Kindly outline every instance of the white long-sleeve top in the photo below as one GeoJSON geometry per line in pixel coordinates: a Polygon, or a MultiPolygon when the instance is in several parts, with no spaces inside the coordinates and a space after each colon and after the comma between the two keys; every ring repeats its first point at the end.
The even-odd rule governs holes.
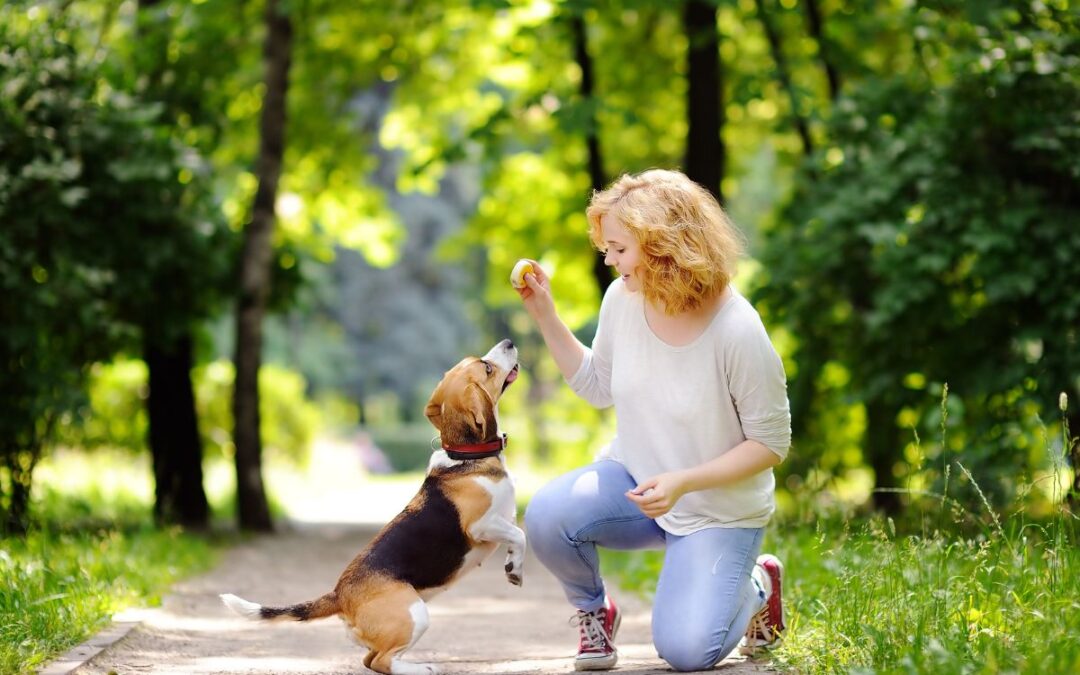
{"type": "MultiPolygon", "coordinates": [[[[567,382],[577,394],[598,408],[615,407],[616,435],[598,457],[620,461],[638,483],[660,473],[691,468],[712,460],[747,439],[758,441],[784,459],[790,446],[790,414],[783,366],[755,309],[734,287],[704,332],[690,344],[676,347],[661,341],[646,323],[643,295],[628,291],[619,278],[608,289],[601,306],[598,327],[591,349],[587,347],[578,371],[567,382]]],[[[764,527],[775,508],[775,479],[771,468],[735,484],[684,494],[670,511],[656,521],[666,531],[680,536],[711,527],[764,527]]]]}

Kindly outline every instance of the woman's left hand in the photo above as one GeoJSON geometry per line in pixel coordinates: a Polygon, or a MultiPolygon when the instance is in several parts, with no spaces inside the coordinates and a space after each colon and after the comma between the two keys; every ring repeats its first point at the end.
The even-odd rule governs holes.
{"type": "Polygon", "coordinates": [[[671,472],[658,475],[644,481],[631,490],[626,492],[626,497],[636,504],[646,516],[654,519],[663,515],[670,511],[678,500],[686,491],[683,481],[677,473],[671,472]]]}

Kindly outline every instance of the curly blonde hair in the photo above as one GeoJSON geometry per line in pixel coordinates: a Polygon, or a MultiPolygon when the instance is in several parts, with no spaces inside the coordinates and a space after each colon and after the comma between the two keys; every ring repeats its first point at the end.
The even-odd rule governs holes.
{"type": "Polygon", "coordinates": [[[614,217],[633,235],[640,246],[643,260],[640,267],[643,296],[647,299],[662,306],[668,314],[673,315],[700,307],[705,300],[724,291],[734,274],[737,260],[744,250],[744,239],[713,195],[681,172],[653,169],[635,175],[625,174],[603,191],[595,192],[586,211],[591,242],[600,251],[606,250],[601,221],[607,215],[614,217]]]}

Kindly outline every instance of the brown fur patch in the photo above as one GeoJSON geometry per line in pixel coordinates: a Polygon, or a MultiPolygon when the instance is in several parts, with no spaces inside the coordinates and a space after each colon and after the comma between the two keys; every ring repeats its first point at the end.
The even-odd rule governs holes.
{"type": "MultiPolygon", "coordinates": [[[[456,504],[459,512],[462,531],[468,536],[471,526],[489,510],[492,504],[491,494],[475,481],[471,475],[452,478],[444,482],[444,491],[456,504]]],[[[474,546],[478,543],[469,536],[470,542],[474,546]]]]}
{"type": "Polygon", "coordinates": [[[348,597],[342,599],[342,616],[357,641],[368,647],[371,651],[364,659],[365,665],[378,672],[390,673],[391,660],[411,644],[415,625],[409,608],[421,600],[415,589],[408,584],[380,575],[365,576],[361,582],[350,585],[348,597]]]}

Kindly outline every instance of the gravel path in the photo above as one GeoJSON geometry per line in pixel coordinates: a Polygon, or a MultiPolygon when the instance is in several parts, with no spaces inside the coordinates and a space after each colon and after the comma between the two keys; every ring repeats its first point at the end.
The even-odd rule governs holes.
{"type": "MultiPolygon", "coordinates": [[[[371,673],[360,664],[364,651],[348,639],[338,618],[309,623],[256,624],[235,616],[218,601],[218,593],[231,592],[261,604],[288,604],[313,598],[332,587],[341,571],[377,530],[374,525],[336,524],[293,524],[279,534],[254,538],[227,551],[213,571],[178,584],[159,609],[147,611],[130,634],[75,671],[80,675],[104,675],[113,673],[198,674],[209,673],[285,675],[371,673]]],[[[527,558],[523,588],[507,584],[501,568],[505,550],[500,549],[479,569],[430,603],[431,627],[405,658],[439,664],[444,673],[514,673],[559,674],[572,672],[578,632],[568,622],[571,612],[554,578],[533,558],[527,558]]],[[[673,673],[656,655],[651,643],[649,607],[628,593],[615,593],[625,617],[617,640],[621,656],[617,673],[673,673]]],[[[731,657],[718,667],[720,672],[735,674],[771,672],[768,666],[731,657]]]]}

